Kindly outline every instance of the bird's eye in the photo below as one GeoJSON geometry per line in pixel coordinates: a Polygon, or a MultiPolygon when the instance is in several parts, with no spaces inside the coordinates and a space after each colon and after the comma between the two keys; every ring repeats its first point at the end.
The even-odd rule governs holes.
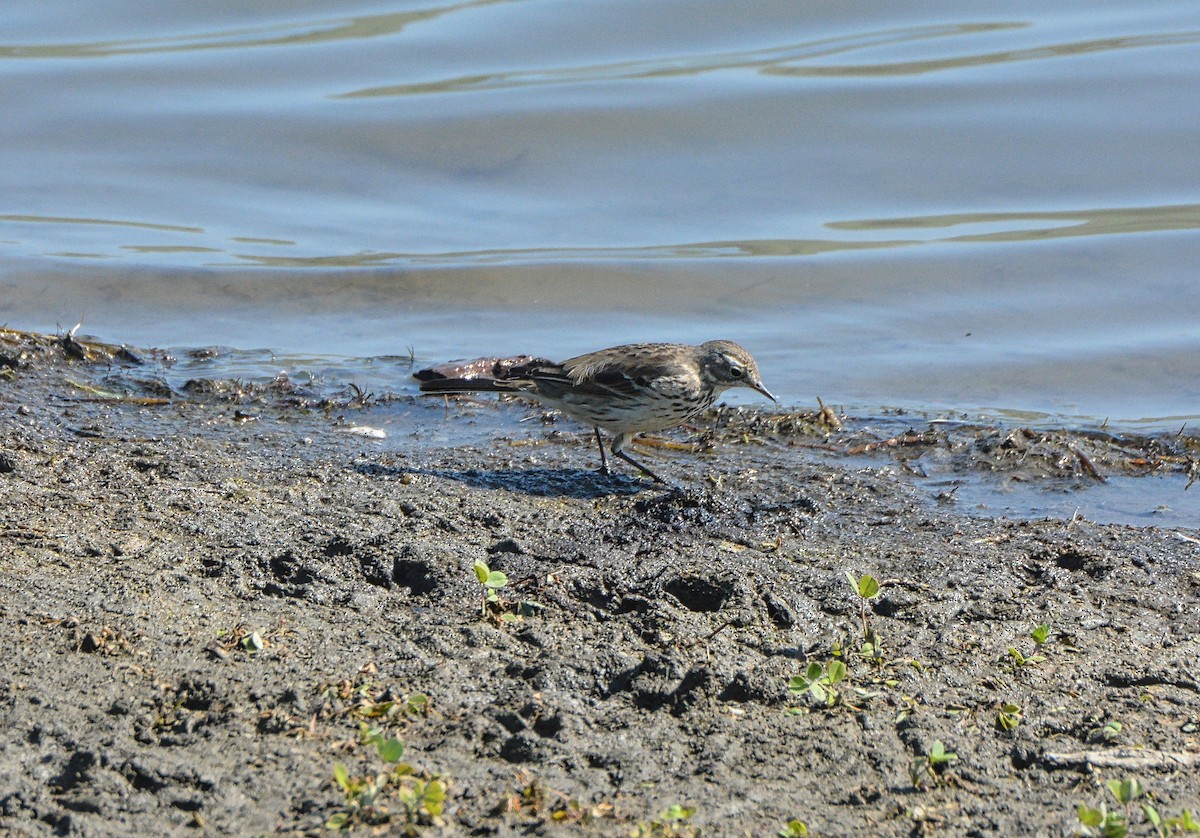
{"type": "Polygon", "coordinates": [[[744,375],[744,370],[740,367],[734,366],[729,369],[730,377],[736,378],[740,378],[744,375]]]}

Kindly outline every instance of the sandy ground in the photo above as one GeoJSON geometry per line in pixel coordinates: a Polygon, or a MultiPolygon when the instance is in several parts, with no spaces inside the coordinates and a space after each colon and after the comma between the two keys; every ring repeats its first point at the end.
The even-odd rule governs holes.
{"type": "Polygon", "coordinates": [[[996,428],[867,439],[852,422],[838,432],[800,414],[715,413],[699,453],[639,451],[686,488],[667,491],[629,473],[598,476],[588,434],[568,423],[522,423],[530,407],[357,394],[342,381],[304,390],[290,383],[199,382],[168,388],[163,355],[0,331],[0,829],[13,835],[328,834],[331,827],[394,835],[801,835],[872,835],[1065,835],[1081,830],[1080,806],[1128,818],[1132,835],[1154,835],[1144,803],[1178,833],[1186,810],[1200,819],[1200,538],[1194,529],[1098,525],[1085,519],[1020,521],[977,518],[953,496],[915,485],[922,458],[1030,481],[1095,481],[1117,472],[1174,475],[1181,488],[1195,471],[1194,439],[1141,440],[996,428]],[[1106,783],[1136,779],[1142,796],[1123,807],[1106,783]],[[869,599],[853,589],[846,572],[882,583],[869,599]],[[477,577],[477,564],[504,574],[490,590],[477,577]]]}

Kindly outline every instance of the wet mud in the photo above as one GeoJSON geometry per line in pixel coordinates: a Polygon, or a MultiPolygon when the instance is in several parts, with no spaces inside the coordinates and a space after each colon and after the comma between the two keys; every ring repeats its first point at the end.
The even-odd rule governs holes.
{"type": "Polygon", "coordinates": [[[1075,835],[1082,807],[1128,818],[1133,834],[1152,834],[1146,803],[1164,823],[1200,812],[1200,534],[1192,527],[1097,524],[1082,516],[1025,520],[986,517],[956,499],[954,480],[980,474],[1068,492],[1120,477],[1168,480],[1190,499],[1196,441],[1182,434],[1148,437],[907,421],[830,423],[828,415],[724,409],[638,453],[679,483],[667,490],[629,472],[598,475],[590,432],[524,404],[364,392],[343,381],[170,381],[166,353],[0,331],[0,829],[15,835],[241,834],[652,835],[841,835],[1075,835]],[[1125,808],[1105,784],[1136,779],[1139,798],[1125,808]]]}

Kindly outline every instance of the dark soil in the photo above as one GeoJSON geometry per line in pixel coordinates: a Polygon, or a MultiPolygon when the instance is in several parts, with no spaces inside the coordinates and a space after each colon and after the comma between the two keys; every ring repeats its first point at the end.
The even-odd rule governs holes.
{"type": "MultiPolygon", "coordinates": [[[[0,829],[14,835],[325,834],[328,822],[367,832],[467,835],[773,835],[797,818],[815,835],[1063,835],[1077,832],[1079,805],[1120,811],[1104,782],[1135,777],[1163,820],[1200,811],[1200,543],[1195,530],[974,517],[953,495],[918,486],[923,463],[1056,484],[1061,492],[1118,474],[1150,473],[1184,487],[1195,473],[1194,440],[940,424],[872,437],[859,422],[835,431],[818,416],[717,411],[695,452],[638,452],[685,488],[667,491],[629,472],[598,476],[589,432],[521,405],[362,394],[343,383],[201,381],[170,385],[164,354],[0,331],[0,722],[0,829]],[[818,696],[788,688],[812,664],[845,663],[847,676],[818,696]],[[508,576],[490,603],[475,573],[477,561],[508,576]],[[882,592],[862,606],[845,573],[880,579],[882,592]],[[385,762],[387,741],[405,744],[399,763],[385,762]],[[940,743],[956,759],[931,760],[940,743]],[[1048,623],[1044,644],[1030,635],[1048,623]]],[[[1132,835],[1152,835],[1138,804],[1131,808],[1132,835]]]]}

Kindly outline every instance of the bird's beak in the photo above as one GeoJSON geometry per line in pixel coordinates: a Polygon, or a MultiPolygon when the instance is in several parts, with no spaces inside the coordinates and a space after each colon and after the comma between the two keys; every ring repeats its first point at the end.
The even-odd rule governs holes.
{"type": "Polygon", "coordinates": [[[767,389],[761,382],[757,382],[751,385],[753,389],[765,396],[773,402],[778,403],[777,398],[767,390],[767,389]]]}

